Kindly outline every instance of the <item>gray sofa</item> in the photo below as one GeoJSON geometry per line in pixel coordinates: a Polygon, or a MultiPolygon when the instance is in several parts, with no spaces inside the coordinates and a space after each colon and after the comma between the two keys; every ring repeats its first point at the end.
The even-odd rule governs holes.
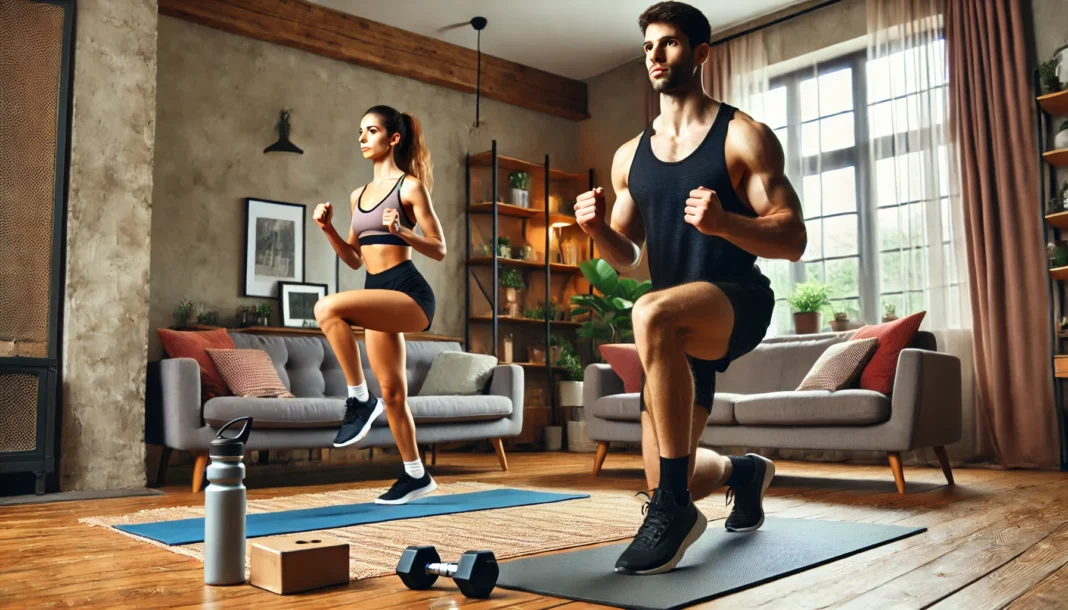
{"type": "MultiPolygon", "coordinates": [[[[213,398],[202,404],[199,367],[195,360],[188,358],[165,359],[150,364],[146,408],[146,442],[164,446],[161,473],[172,449],[198,452],[192,488],[199,490],[207,460],[207,450],[219,427],[237,417],[252,415],[255,423],[246,450],[303,449],[330,448],[343,416],[347,382],[327,341],[321,336],[273,336],[231,332],[236,348],[264,350],[269,354],[283,383],[297,398],[247,398],[231,396],[213,398]]],[[[513,364],[496,366],[486,390],[478,396],[417,396],[435,356],[442,351],[463,351],[456,341],[415,340],[407,342],[407,371],[409,402],[417,428],[417,442],[424,445],[455,441],[492,440],[502,468],[508,469],[501,439],[518,436],[523,424],[524,375],[521,367],[513,364]]],[[[384,413],[356,448],[394,446],[394,441],[384,413]]],[[[380,397],[380,388],[367,361],[364,343],[359,341],[368,388],[380,397]]]]}
{"type": "MultiPolygon", "coordinates": [[[[771,338],[764,341],[754,351],[733,362],[725,373],[718,375],[713,408],[701,440],[704,445],[754,448],[886,451],[899,493],[906,489],[899,453],[919,448],[934,448],[949,484],[954,482],[944,447],[961,439],[961,367],[957,357],[938,352],[934,335],[919,331],[911,347],[900,352],[892,394],[888,395],[866,390],[852,389],[835,392],[817,391],[794,391],[823,351],[835,343],[850,339],[853,332],[771,338]]],[[[638,393],[624,393],[622,381],[607,364],[591,364],[584,371],[584,407],[589,438],[598,442],[593,473],[599,472],[611,441],[640,442],[641,432],[638,393]]]]}

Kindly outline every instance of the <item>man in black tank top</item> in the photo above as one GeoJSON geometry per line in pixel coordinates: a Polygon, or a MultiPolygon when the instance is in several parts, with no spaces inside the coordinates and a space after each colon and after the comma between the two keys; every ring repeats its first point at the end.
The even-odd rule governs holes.
{"type": "Polygon", "coordinates": [[[595,241],[602,256],[620,271],[636,268],[644,242],[653,290],[636,302],[631,313],[635,340],[646,373],[641,394],[642,443],[648,487],[653,490],[643,525],[616,564],[617,572],[644,574],[666,572],[676,567],[687,547],[703,534],[707,521],[692,503],[725,484],[735,505],[726,523],[727,531],[753,531],[763,523],[762,497],[774,474],[774,463],[759,455],[722,456],[696,445],[713,409],[715,375],[761,342],[770,323],[775,299],[768,280],[754,264],[757,257],[800,260],[808,240],[797,195],[785,175],[783,149],[770,129],[734,108],[706,97],[701,87],[700,70],[709,55],[710,26],[698,9],[674,1],[651,6],[639,19],[651,84],[660,95],[661,113],[645,131],[616,151],[611,172],[616,201],[607,223],[603,188],[580,195],[575,206],[577,222],[595,241]]]}

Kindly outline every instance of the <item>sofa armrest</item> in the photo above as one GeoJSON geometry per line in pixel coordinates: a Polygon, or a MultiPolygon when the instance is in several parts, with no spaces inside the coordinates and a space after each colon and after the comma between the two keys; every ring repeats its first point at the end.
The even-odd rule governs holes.
{"type": "Polygon", "coordinates": [[[624,393],[623,381],[608,364],[592,363],[584,369],[583,400],[584,407],[588,409],[601,397],[624,393]]]}
{"type": "Polygon", "coordinates": [[[891,401],[891,423],[905,435],[906,443],[904,450],[948,445],[960,441],[962,429],[961,365],[958,357],[947,354],[919,349],[904,349],[899,356],[891,401]]]}
{"type": "Polygon", "coordinates": [[[522,429],[525,389],[525,381],[524,372],[521,366],[514,364],[505,364],[494,367],[488,394],[502,396],[511,400],[513,406],[512,415],[508,418],[518,424],[518,429],[522,429]]]}
{"type": "Polygon", "coordinates": [[[195,449],[196,431],[203,427],[200,370],[197,362],[190,358],[170,358],[160,361],[160,395],[164,445],[175,449],[186,450],[195,449]]]}

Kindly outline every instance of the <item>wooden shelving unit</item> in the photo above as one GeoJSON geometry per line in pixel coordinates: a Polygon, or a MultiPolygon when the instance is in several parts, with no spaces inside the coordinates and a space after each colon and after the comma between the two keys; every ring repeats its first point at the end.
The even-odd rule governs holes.
{"type": "MultiPolygon", "coordinates": [[[[466,302],[465,343],[469,351],[495,354],[502,363],[510,360],[527,371],[524,427],[514,444],[540,444],[544,426],[562,424],[556,405],[556,382],[565,368],[551,362],[552,345],[559,337],[574,345],[579,322],[553,319],[552,308],[570,310],[570,295],[591,290],[586,284],[578,265],[563,264],[561,252],[577,244],[579,261],[593,253],[593,242],[579,230],[569,204],[581,193],[593,187],[593,172],[573,173],[551,167],[548,155],[541,164],[499,154],[496,140],[489,151],[467,155],[466,198],[466,239],[467,255],[465,281],[466,302]],[[519,273],[526,288],[513,292],[502,289],[501,278],[506,273],[519,273]],[[505,299],[518,296],[519,313],[540,308],[545,318],[517,317],[515,309],[509,307],[505,299]],[[511,172],[526,172],[529,176],[523,192],[512,189],[511,172]],[[527,359],[530,350],[544,351],[544,362],[514,362],[514,358],[527,359]],[[512,251],[503,251],[502,238],[508,238],[512,251]]],[[[580,358],[587,362],[592,355],[580,358]]]]}
{"type": "Polygon", "coordinates": [[[1055,167],[1064,167],[1068,166],[1068,149],[1059,149],[1057,150],[1049,151],[1043,153],[1043,158],[1051,165],[1055,167]]]}
{"type": "MultiPolygon", "coordinates": [[[[1040,165],[1040,189],[1039,208],[1044,216],[1046,240],[1053,243],[1062,242],[1062,230],[1068,230],[1068,211],[1046,214],[1047,202],[1058,194],[1059,189],[1058,168],[1068,167],[1068,149],[1050,150],[1054,128],[1062,119],[1053,119],[1068,115],[1068,91],[1039,95],[1042,91],[1038,71],[1032,73],[1032,85],[1035,92],[1038,127],[1037,147],[1039,153],[1046,163],[1040,165]]],[[[1063,354],[1065,336],[1059,331],[1060,321],[1065,314],[1065,283],[1068,279],[1068,266],[1049,269],[1049,291],[1051,335],[1051,361],[1054,380],[1054,396],[1061,443],[1061,470],[1068,470],[1068,414],[1064,407],[1064,394],[1061,380],[1068,379],[1068,354],[1063,354]]]]}
{"type": "Polygon", "coordinates": [[[1068,115],[1068,90],[1060,92],[1042,95],[1037,98],[1040,108],[1048,114],[1052,116],[1061,116],[1068,115]]]}

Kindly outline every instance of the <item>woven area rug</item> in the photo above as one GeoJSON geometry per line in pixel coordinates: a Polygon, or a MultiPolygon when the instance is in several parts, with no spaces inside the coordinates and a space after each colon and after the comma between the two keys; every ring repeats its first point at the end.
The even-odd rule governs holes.
{"type": "MultiPolygon", "coordinates": [[[[320,535],[345,540],[350,546],[350,578],[354,580],[392,574],[403,550],[410,545],[435,545],[444,561],[453,561],[466,550],[490,549],[501,559],[630,538],[642,521],[641,505],[643,500],[625,492],[593,492],[577,489],[548,489],[461,482],[441,484],[437,493],[455,494],[506,488],[563,493],[590,493],[590,498],[547,504],[462,513],[354,526],[320,531],[320,535]]],[[[203,505],[146,510],[127,515],[81,518],[80,523],[101,527],[136,540],[203,561],[203,543],[169,546],[117,530],[112,526],[201,517],[205,516],[203,505]]],[[[369,502],[389,489],[384,487],[289,496],[248,502],[248,514],[369,502]]],[[[731,509],[722,506],[722,497],[713,496],[697,503],[709,520],[725,518],[731,509]]]]}

